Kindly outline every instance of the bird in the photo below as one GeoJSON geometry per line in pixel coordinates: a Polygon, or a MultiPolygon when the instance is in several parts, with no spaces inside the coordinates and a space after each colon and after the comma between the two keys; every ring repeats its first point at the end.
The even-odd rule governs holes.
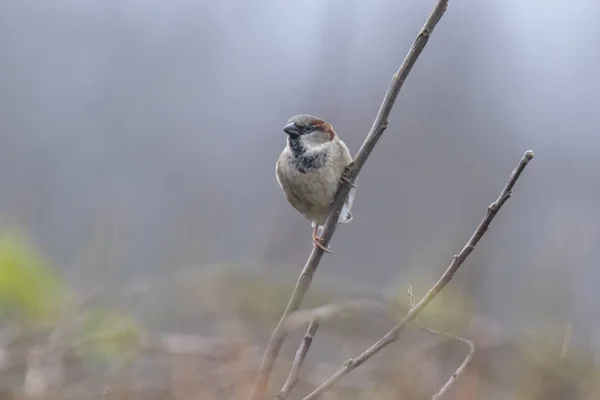
{"type": "Polygon", "coordinates": [[[341,181],[347,182],[351,187],[339,216],[338,224],[344,224],[352,221],[353,217],[351,210],[356,190],[356,185],[350,181],[346,173],[347,169],[352,163],[353,159],[347,146],[338,136],[330,123],[318,117],[308,114],[299,114],[290,118],[282,129],[287,135],[287,142],[276,163],[276,179],[287,200],[295,209],[312,222],[313,231],[312,238],[314,247],[330,254],[330,249],[323,244],[323,239],[318,235],[320,227],[324,225],[328,215],[341,181]]]}

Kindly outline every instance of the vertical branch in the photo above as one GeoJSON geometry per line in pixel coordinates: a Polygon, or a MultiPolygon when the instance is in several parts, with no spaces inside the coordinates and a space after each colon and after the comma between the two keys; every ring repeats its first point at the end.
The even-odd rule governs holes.
{"type": "Polygon", "coordinates": [[[277,400],[285,400],[299,379],[299,373],[314,337],[319,326],[319,319],[314,318],[310,323],[306,333],[299,348],[296,353],[296,356],[289,374],[282,388],[275,398],[277,400]]]}
{"type": "MultiPolygon", "coordinates": [[[[437,0],[433,10],[412,45],[398,71],[394,74],[374,122],[367,136],[347,172],[348,182],[342,182],[332,205],[321,235],[325,248],[335,232],[339,215],[353,183],[388,125],[388,118],[396,99],[403,84],[429,39],[435,27],[446,10],[448,5],[448,0],[437,0]]],[[[252,391],[248,400],[262,400],[266,393],[271,373],[286,335],[282,325],[287,316],[299,308],[312,281],[323,254],[322,250],[314,248],[311,253],[299,277],[287,306],[269,341],[252,391]]]]}

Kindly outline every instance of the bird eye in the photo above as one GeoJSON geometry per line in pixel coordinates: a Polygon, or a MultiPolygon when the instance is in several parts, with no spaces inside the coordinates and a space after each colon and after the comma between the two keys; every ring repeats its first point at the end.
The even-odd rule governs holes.
{"type": "Polygon", "coordinates": [[[309,133],[315,130],[315,126],[310,124],[309,124],[305,126],[304,131],[307,133],[309,133]]]}

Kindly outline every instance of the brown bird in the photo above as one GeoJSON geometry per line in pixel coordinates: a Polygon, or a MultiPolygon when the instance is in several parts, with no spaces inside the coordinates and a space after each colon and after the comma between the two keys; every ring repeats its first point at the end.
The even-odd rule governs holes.
{"type": "MultiPolygon", "coordinates": [[[[286,144],[276,164],[276,178],[290,204],[313,223],[313,246],[327,252],[331,251],[323,245],[322,240],[318,235],[318,229],[324,225],[341,180],[349,181],[345,174],[345,169],[352,161],[352,157],[345,143],[338,137],[331,124],[317,117],[306,114],[300,114],[289,119],[283,130],[288,135],[286,144]]],[[[353,185],[340,214],[338,223],[347,223],[351,221],[354,215],[350,212],[357,187],[353,185]]]]}

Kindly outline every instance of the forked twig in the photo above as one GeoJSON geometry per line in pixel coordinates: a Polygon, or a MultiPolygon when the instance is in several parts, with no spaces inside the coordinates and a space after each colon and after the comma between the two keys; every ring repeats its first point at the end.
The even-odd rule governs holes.
{"type": "MultiPolygon", "coordinates": [[[[378,141],[388,126],[388,118],[396,99],[403,84],[429,39],[435,27],[447,8],[448,0],[437,0],[435,7],[422,28],[397,72],[394,74],[374,122],[366,138],[345,175],[347,179],[342,181],[332,205],[321,235],[323,246],[327,247],[336,229],[339,215],[352,186],[361,170],[378,141]]],[[[312,281],[323,254],[322,250],[314,247],[298,279],[287,306],[277,326],[271,336],[261,363],[258,375],[248,400],[260,400],[265,397],[271,373],[286,335],[282,325],[287,316],[299,308],[312,281]]]]}
{"type": "MultiPolygon", "coordinates": [[[[451,376],[438,392],[437,392],[432,396],[431,400],[439,400],[447,393],[458,378],[464,371],[468,365],[470,363],[475,352],[475,346],[473,342],[465,338],[455,335],[430,328],[424,325],[415,317],[414,321],[420,328],[433,335],[445,336],[452,339],[458,340],[464,343],[469,347],[469,351],[463,362],[451,376]]],[[[411,285],[408,285],[408,293],[410,308],[415,307],[415,300],[411,285]]]]}
{"type": "Polygon", "coordinates": [[[436,283],[426,294],[407,314],[400,322],[378,341],[356,358],[347,360],[332,376],[310,394],[303,400],[314,400],[330,389],[345,376],[372,357],[381,350],[398,339],[400,333],[436,296],[450,281],[458,269],[473,250],[488,229],[490,224],[500,209],[511,196],[513,187],[528,163],[534,156],[533,151],[527,151],[512,174],[496,201],[489,206],[486,214],[467,243],[458,255],[455,255],[452,262],[436,283]]]}
{"type": "Polygon", "coordinates": [[[320,322],[328,320],[348,311],[361,312],[376,310],[376,309],[389,311],[389,306],[377,301],[368,299],[362,299],[324,305],[311,309],[296,311],[287,318],[284,324],[284,331],[288,333],[297,329],[301,326],[309,323],[308,329],[298,349],[290,372],[282,388],[275,398],[277,400],[285,400],[297,382],[299,377],[299,372],[315,334],[319,326],[320,322]]]}
{"type": "Polygon", "coordinates": [[[306,333],[297,352],[289,374],[282,388],[275,398],[277,400],[285,400],[299,379],[299,373],[314,337],[319,326],[319,319],[313,319],[310,323],[306,333]]]}

